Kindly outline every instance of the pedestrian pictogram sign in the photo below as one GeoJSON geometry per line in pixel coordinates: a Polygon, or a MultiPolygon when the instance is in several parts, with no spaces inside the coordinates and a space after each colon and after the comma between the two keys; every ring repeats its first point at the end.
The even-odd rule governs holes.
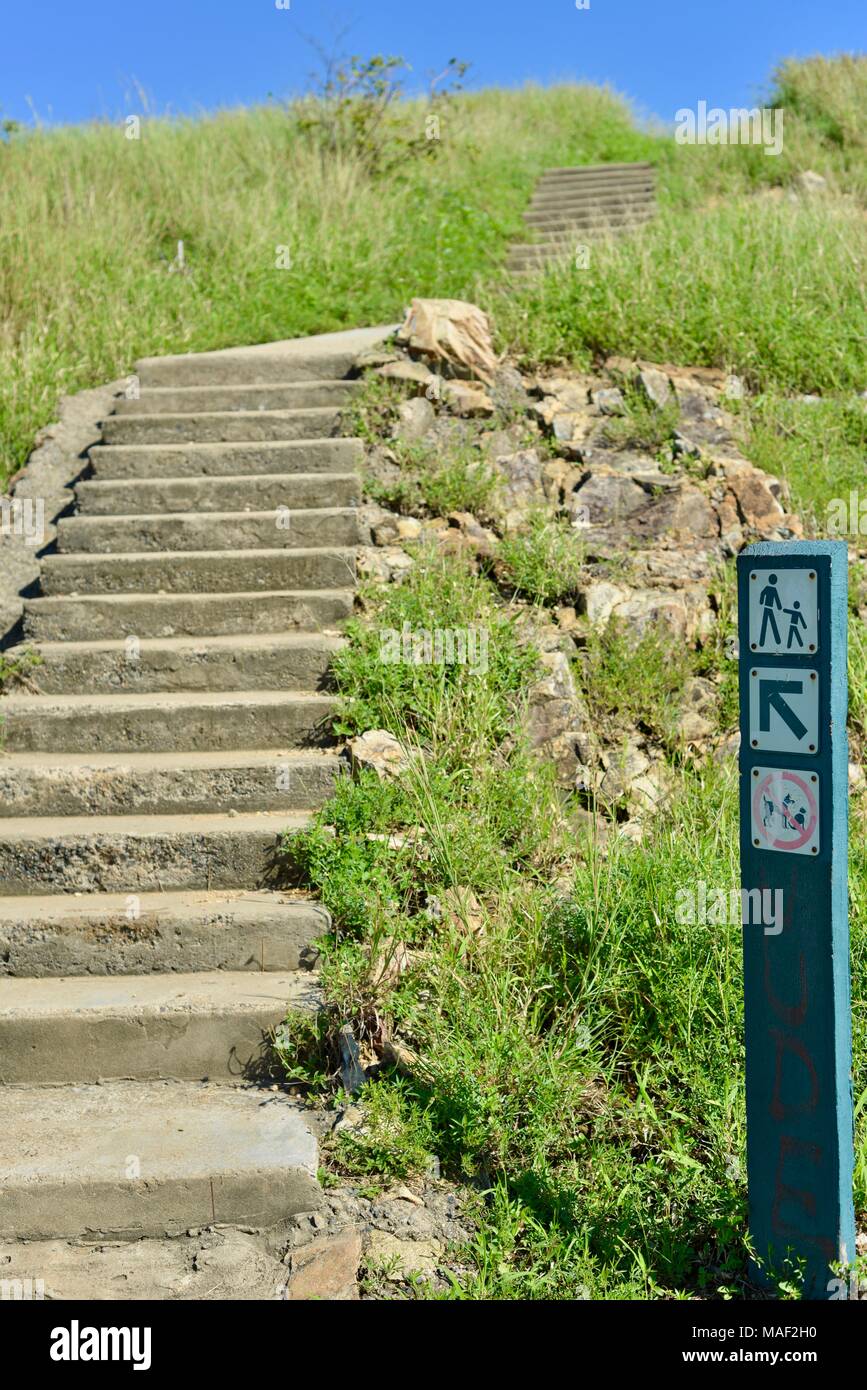
{"type": "Polygon", "coordinates": [[[815,855],[819,852],[820,837],[819,783],[818,774],[754,766],[752,770],[753,791],[751,803],[753,847],[786,853],[815,855]]]}
{"type": "Polygon", "coordinates": [[[749,594],[749,635],[745,650],[761,654],[812,654],[818,650],[817,571],[813,568],[756,568],[750,571],[749,594]]]}
{"type": "Polygon", "coordinates": [[[746,924],[743,935],[748,1184],[750,1221],[756,1278],[774,1287],[777,1280],[803,1276],[804,1297],[831,1298],[835,1265],[850,1266],[854,1260],[853,1130],[847,867],[848,796],[847,697],[847,545],[841,542],[760,543],[738,558],[740,719],[740,847],[742,892],[779,902],[781,929],[769,935],[746,924]]]}
{"type": "Polygon", "coordinates": [[[750,667],[750,710],[748,735],[751,748],[765,751],[801,753],[815,755],[819,748],[819,728],[820,686],[818,672],[815,668],[750,667]]]}

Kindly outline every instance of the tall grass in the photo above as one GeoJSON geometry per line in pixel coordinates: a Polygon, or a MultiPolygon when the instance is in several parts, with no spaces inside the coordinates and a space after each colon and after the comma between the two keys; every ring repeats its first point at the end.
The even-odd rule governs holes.
{"type": "MultiPolygon", "coordinates": [[[[37,429],[55,417],[58,395],[128,373],[137,355],[221,347],[394,320],[414,293],[474,298],[496,314],[501,345],[544,356],[582,358],[601,348],[733,365],[759,384],[822,390],[852,385],[863,346],[864,184],[863,134],[857,120],[867,61],[785,64],[776,78],[787,113],[784,154],[773,160],[755,148],[680,148],[669,135],[638,129],[627,104],[609,90],[578,86],[462,94],[444,114],[436,157],[405,161],[383,178],[370,175],[362,157],[325,155],[302,121],[302,107],[269,106],[193,120],[142,119],[140,140],[130,140],[121,124],[22,132],[0,141],[0,477],[24,462],[37,429]],[[547,280],[540,290],[501,292],[503,259],[509,241],[525,232],[521,216],[537,174],[550,165],[644,159],[657,163],[662,218],[633,243],[595,250],[591,272],[547,280]],[[746,195],[810,166],[827,175],[834,190],[854,195],[809,209],[766,208],[746,195]],[[169,274],[178,240],[183,240],[188,274],[169,274]],[[278,268],[278,247],[288,248],[290,268],[278,268]],[[720,197],[742,199],[729,207],[707,207],[720,197]]],[[[399,115],[409,133],[424,130],[424,105],[407,101],[399,115]]]]}

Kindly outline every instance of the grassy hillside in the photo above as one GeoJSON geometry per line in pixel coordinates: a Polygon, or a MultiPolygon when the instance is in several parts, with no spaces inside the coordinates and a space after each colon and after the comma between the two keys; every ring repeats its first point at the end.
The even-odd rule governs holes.
{"type": "Polygon", "coordinates": [[[867,175],[857,115],[867,101],[867,60],[787,64],[776,78],[786,106],[785,146],[779,159],[750,148],[683,148],[671,136],[639,132],[625,103],[610,92],[581,86],[458,95],[442,110],[440,140],[422,154],[402,151],[400,141],[422,140],[426,105],[406,102],[396,118],[391,162],[377,175],[350,139],[335,154],[311,125],[310,101],[183,121],[142,118],[140,140],[128,139],[122,124],[15,133],[0,142],[0,472],[8,475],[24,462],[37,429],[54,418],[58,395],[125,374],[138,355],[222,347],[395,319],[413,293],[475,298],[494,314],[501,345],[535,357],[584,359],[592,351],[637,351],[649,357],[731,366],[763,389],[822,391],[863,389],[867,175]],[[537,173],[549,165],[649,158],[658,164],[662,217],[632,246],[597,250],[590,271],[503,294],[500,266],[509,240],[523,232],[521,216],[537,173]],[[809,167],[826,175],[836,196],[805,206],[755,197],[809,167]],[[179,239],[184,242],[187,273],[169,273],[179,239]],[[278,247],[288,248],[291,267],[277,269],[278,247]]]}
{"type": "MultiPolygon", "coordinates": [[[[183,122],[144,121],[140,142],[109,126],[14,136],[0,147],[0,423],[5,469],[19,467],[61,393],[129,372],[136,355],[250,343],[397,318],[412,294],[471,297],[491,312],[500,345],[528,362],[587,362],[599,352],[719,366],[738,372],[752,389],[741,409],[748,454],[789,481],[795,506],[820,523],[827,500],[861,484],[867,439],[864,272],[867,259],[867,159],[857,117],[867,101],[867,61],[788,63],[775,78],[786,111],[785,150],[778,160],[752,149],[679,148],[670,136],[640,131],[616,95],[580,87],[464,95],[445,108],[436,151],[413,154],[427,111],[420,103],[401,107],[383,172],[372,173],[364,149],[324,150],[310,103],[183,122]],[[505,285],[500,268],[537,174],[548,165],[651,158],[659,168],[660,217],[631,241],[594,246],[590,270],[552,273],[533,285],[505,285]],[[811,200],[788,196],[803,169],[822,173],[829,189],[811,200]],[[184,240],[187,272],[170,272],[178,238],[184,240]],[[289,247],[291,268],[276,269],[277,247],[289,247]]],[[[385,1015],[419,1044],[412,1066],[365,1090],[366,1128],[345,1132],[328,1153],[333,1169],[375,1184],[422,1170],[431,1151],[477,1199],[478,1232],[454,1298],[738,1297],[744,1291],[745,1246],[740,926],[674,927],[670,908],[683,884],[737,882],[737,780],[731,764],[670,759],[676,794],[639,846],[619,840],[603,856],[564,823],[553,785],[514,737],[514,706],[536,669],[495,584],[455,560],[420,556],[405,583],[372,589],[336,666],[344,733],[379,726],[426,750],[405,786],[348,778],[293,854],[335,917],[323,969],[330,1028],[347,1018],[372,1033],[385,1015]],[[451,666],[432,682],[429,671],[377,659],[379,630],[488,627],[493,661],[480,677],[451,666]],[[383,952],[398,943],[415,955],[405,981],[382,996],[383,952]],[[458,901],[430,931],[420,906],[460,886],[484,907],[458,901]]],[[[651,636],[635,650],[595,637],[575,663],[585,701],[601,727],[612,713],[664,730],[691,667],[651,636]]],[[[859,1212],[867,1209],[867,914],[867,868],[860,813],[854,817],[851,877],[859,1212]]],[[[549,526],[501,546],[521,593],[551,611],[575,576],[574,533],[549,526]]],[[[283,1040],[293,1077],[314,1086],[323,1079],[322,1039],[295,1022],[283,1040]]],[[[857,738],[867,737],[867,641],[852,623],[852,717],[857,738]]],[[[455,478],[430,478],[429,508],[472,507],[479,479],[464,466],[455,478]]],[[[702,651],[702,672],[732,683],[722,644],[732,631],[730,579],[721,578],[717,651],[702,651]]],[[[730,699],[721,716],[724,731],[735,719],[730,699]]]]}

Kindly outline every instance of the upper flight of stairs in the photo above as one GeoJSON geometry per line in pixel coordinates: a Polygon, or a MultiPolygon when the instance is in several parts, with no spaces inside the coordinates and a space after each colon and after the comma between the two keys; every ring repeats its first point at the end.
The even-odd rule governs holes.
{"type": "Polygon", "coordinates": [[[648,163],[635,163],[551,169],[541,176],[525,220],[536,241],[514,245],[507,260],[507,269],[518,275],[537,270],[553,262],[575,257],[577,246],[586,244],[593,236],[630,230],[650,220],[655,211],[654,168],[648,163]]]}
{"type": "Polygon", "coordinates": [[[339,435],[339,413],[357,387],[348,376],[356,353],[385,329],[291,346],[148,360],[138,364],[139,397],[118,399],[76,493],[76,511],[58,523],[56,552],[43,559],[41,595],[25,602],[25,642],[39,657],[22,686],[0,700],[4,734],[0,781],[0,1236],[29,1238],[162,1235],[218,1221],[261,1226],[318,1204],[316,1141],[290,1098],[257,1088],[269,1033],[288,1010],[316,1010],[315,941],[329,926],[324,908],[287,888],[282,834],[302,827],[332,789],[340,765],[331,745],[329,669],[353,602],[362,444],[339,435]]]}

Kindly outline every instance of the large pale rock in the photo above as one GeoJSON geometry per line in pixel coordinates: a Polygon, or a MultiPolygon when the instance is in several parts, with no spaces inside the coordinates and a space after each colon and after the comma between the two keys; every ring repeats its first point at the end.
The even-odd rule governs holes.
{"type": "Polygon", "coordinates": [[[487,316],[475,305],[460,300],[415,298],[412,303],[406,319],[398,333],[398,341],[405,343],[411,351],[447,364],[460,375],[468,375],[489,382],[493,381],[497,366],[487,316]]]}
{"type": "Polygon", "coordinates": [[[596,739],[591,727],[590,716],[576,688],[567,656],[560,649],[541,652],[540,660],[547,673],[530,688],[525,718],[525,726],[530,745],[539,755],[554,762],[558,784],[572,788],[586,786],[589,775],[588,767],[596,757],[596,739]]]}
{"type": "Polygon", "coordinates": [[[411,764],[411,756],[395,736],[383,730],[371,730],[350,740],[348,747],[353,768],[359,770],[373,770],[381,780],[401,775],[411,764]]]}
{"type": "Polygon", "coordinates": [[[436,1241],[404,1239],[382,1230],[375,1229],[369,1232],[365,1261],[368,1267],[384,1272],[388,1281],[400,1283],[416,1275],[428,1281],[435,1276],[441,1259],[441,1247],[436,1241]]]}
{"type": "Polygon", "coordinates": [[[331,1237],[319,1238],[292,1254],[290,1275],[287,1282],[285,1296],[287,1301],[318,1299],[333,1301],[353,1301],[358,1299],[357,1273],[362,1260],[362,1239],[358,1231],[348,1231],[331,1237]]]}
{"type": "Polygon", "coordinates": [[[425,396],[420,396],[401,403],[398,411],[399,419],[395,427],[394,437],[405,443],[415,443],[424,437],[435,423],[435,412],[430,400],[425,396]]]}
{"type": "Polygon", "coordinates": [[[586,518],[585,524],[604,527],[615,525],[625,517],[648,506],[650,499],[648,493],[629,477],[614,473],[592,473],[571,496],[570,507],[574,518],[577,509],[582,509],[582,518],[586,518]]]}
{"type": "Polygon", "coordinates": [[[658,409],[662,409],[673,403],[675,399],[668,377],[664,372],[651,368],[644,368],[637,374],[636,382],[640,390],[650,404],[658,409]]]}
{"type": "Polygon", "coordinates": [[[443,401],[457,414],[465,418],[480,418],[492,415],[494,408],[493,401],[486,391],[474,383],[458,380],[453,380],[442,383],[441,393],[443,401]]]}

